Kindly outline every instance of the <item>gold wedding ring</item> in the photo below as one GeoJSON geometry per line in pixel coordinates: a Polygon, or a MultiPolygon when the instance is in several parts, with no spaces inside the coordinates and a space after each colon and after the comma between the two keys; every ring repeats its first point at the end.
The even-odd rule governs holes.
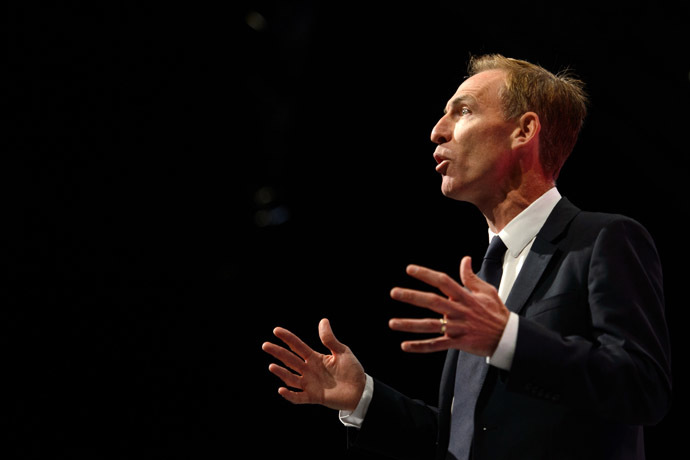
{"type": "Polygon", "coordinates": [[[441,328],[440,334],[443,335],[445,335],[446,331],[447,319],[445,318],[440,318],[441,328]]]}

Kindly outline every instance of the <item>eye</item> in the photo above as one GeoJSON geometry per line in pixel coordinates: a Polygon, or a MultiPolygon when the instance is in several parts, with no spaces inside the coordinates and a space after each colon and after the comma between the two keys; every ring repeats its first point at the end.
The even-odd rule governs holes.
{"type": "Polygon", "coordinates": [[[470,110],[466,107],[462,107],[461,111],[461,115],[466,115],[470,114],[470,110]]]}

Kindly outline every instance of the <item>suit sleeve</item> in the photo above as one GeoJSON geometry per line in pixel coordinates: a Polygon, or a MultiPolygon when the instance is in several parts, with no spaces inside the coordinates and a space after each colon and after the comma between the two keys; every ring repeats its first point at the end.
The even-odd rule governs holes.
{"type": "Polygon", "coordinates": [[[671,394],[670,347],[664,312],[663,283],[659,258],[651,238],[643,227],[630,219],[618,218],[605,225],[587,248],[570,248],[590,253],[581,262],[585,300],[577,307],[588,309],[589,325],[587,335],[563,335],[533,318],[521,317],[514,360],[509,379],[510,390],[548,398],[560,404],[566,404],[577,410],[627,424],[657,424],[669,409],[671,394]]]}
{"type": "Polygon", "coordinates": [[[421,401],[409,398],[374,378],[374,394],[365,418],[360,429],[348,428],[348,446],[353,449],[359,449],[370,452],[401,460],[415,460],[434,459],[436,452],[436,442],[438,434],[438,413],[437,409],[427,405],[421,401]]]}

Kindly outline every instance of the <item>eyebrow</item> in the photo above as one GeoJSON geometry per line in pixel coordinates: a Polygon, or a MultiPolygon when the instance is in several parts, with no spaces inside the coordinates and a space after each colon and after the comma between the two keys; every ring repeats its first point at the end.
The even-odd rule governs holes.
{"type": "MultiPolygon", "coordinates": [[[[449,101],[448,105],[453,109],[457,108],[459,106],[466,104],[470,104],[475,105],[477,101],[474,97],[468,94],[466,94],[457,97],[449,101]]],[[[443,114],[447,113],[449,108],[445,108],[443,114]]]]}

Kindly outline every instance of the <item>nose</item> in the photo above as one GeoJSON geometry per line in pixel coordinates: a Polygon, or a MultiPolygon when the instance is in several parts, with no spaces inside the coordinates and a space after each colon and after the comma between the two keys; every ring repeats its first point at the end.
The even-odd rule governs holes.
{"type": "Polygon", "coordinates": [[[432,130],[431,135],[431,141],[437,144],[444,144],[452,139],[452,128],[446,115],[444,115],[437,123],[432,130]]]}

